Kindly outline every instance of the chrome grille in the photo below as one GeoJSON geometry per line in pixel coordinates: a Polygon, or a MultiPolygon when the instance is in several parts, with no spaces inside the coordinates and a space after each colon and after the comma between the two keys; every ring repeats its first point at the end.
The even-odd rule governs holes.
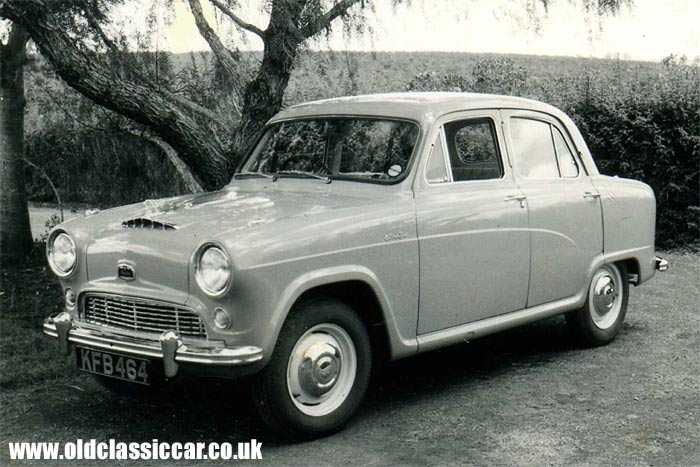
{"type": "Polygon", "coordinates": [[[197,337],[206,337],[206,333],[200,317],[190,310],[186,308],[164,302],[126,297],[120,297],[105,295],[90,294],[86,296],[83,305],[83,317],[86,322],[136,331],[160,333],[167,330],[175,330],[180,336],[197,337]]]}

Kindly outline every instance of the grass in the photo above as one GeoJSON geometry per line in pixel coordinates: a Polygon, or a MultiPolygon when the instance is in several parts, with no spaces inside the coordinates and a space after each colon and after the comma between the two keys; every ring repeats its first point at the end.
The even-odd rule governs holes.
{"type": "Polygon", "coordinates": [[[57,349],[55,344],[42,335],[41,326],[45,318],[56,313],[61,309],[62,297],[60,285],[49,269],[43,254],[43,244],[37,244],[35,250],[27,261],[18,268],[3,269],[0,276],[0,390],[7,390],[35,384],[45,384],[63,377],[70,368],[69,362],[56,358],[57,349]]]}

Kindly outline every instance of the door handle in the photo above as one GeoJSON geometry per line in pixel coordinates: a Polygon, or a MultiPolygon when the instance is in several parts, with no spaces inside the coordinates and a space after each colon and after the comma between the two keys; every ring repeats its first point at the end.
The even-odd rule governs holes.
{"type": "Polygon", "coordinates": [[[513,201],[518,201],[520,205],[521,208],[525,208],[525,201],[527,198],[526,196],[521,194],[516,194],[518,195],[509,195],[505,197],[504,201],[508,202],[513,201]]]}
{"type": "Polygon", "coordinates": [[[599,198],[602,196],[598,193],[590,192],[586,192],[583,194],[583,198],[590,198],[594,199],[599,198]]]}

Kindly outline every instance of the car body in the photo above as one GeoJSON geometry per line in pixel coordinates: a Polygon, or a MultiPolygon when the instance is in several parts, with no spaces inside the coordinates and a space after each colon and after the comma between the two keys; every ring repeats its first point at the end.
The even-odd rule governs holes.
{"type": "MultiPolygon", "coordinates": [[[[59,250],[71,249],[65,233],[74,244],[75,263],[67,273],[58,269],[61,285],[68,294],[66,311],[45,321],[44,333],[58,338],[63,351],[73,346],[142,358],[170,379],[183,371],[204,375],[241,376],[264,373],[281,347],[278,341],[296,307],[323,296],[347,307],[335,314],[357,316],[367,332],[372,354],[395,360],[558,314],[580,315],[579,328],[604,335],[588,335],[589,344],[606,343],[617,333],[626,308],[627,283],[642,284],[668,265],[654,254],[655,202],[653,191],[642,182],[600,175],[582,135],[568,116],[550,105],[513,97],[456,93],[399,93],[340,98],[293,106],[277,114],[267,125],[268,129],[230,184],[219,191],[140,203],[65,222],[54,229],[49,237],[49,261],[62,261],[59,250]],[[201,274],[209,274],[217,289],[206,291],[201,274]],[[384,151],[367,163],[368,148],[384,151]],[[296,170],[282,170],[283,162],[296,170]]],[[[354,353],[362,347],[350,331],[350,345],[341,345],[347,334],[330,332],[330,342],[307,341],[305,353],[354,353]]],[[[297,420],[292,432],[299,437],[321,435],[339,428],[350,416],[345,413],[322,427],[310,428],[297,420]]],[[[332,358],[313,370],[337,372],[342,361],[332,358]]],[[[322,415],[302,410],[307,419],[331,417],[344,402],[322,415]]]]}

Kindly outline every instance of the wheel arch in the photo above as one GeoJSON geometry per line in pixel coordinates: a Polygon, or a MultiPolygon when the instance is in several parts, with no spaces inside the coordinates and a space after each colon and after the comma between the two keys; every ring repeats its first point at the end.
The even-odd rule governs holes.
{"type": "Polygon", "coordinates": [[[274,331],[270,337],[270,351],[266,354],[271,355],[280,332],[288,316],[295,311],[298,304],[318,296],[325,296],[340,300],[352,307],[365,324],[374,352],[379,358],[392,359],[416,353],[417,343],[415,336],[405,338],[399,334],[390,303],[377,277],[369,269],[358,266],[348,266],[318,270],[301,275],[288,286],[282,296],[272,321],[274,331]]]}
{"type": "Polygon", "coordinates": [[[382,307],[375,292],[369,284],[361,280],[346,280],[338,282],[333,282],[316,286],[306,290],[296,301],[289,314],[294,313],[297,305],[319,297],[326,297],[338,300],[350,306],[358,315],[364,324],[370,338],[373,354],[380,361],[390,359],[390,350],[389,337],[382,307]]]}
{"type": "Polygon", "coordinates": [[[639,280],[640,268],[639,260],[636,258],[628,258],[620,260],[614,262],[624,265],[626,270],[627,276],[627,280],[636,286],[639,280]]]}

